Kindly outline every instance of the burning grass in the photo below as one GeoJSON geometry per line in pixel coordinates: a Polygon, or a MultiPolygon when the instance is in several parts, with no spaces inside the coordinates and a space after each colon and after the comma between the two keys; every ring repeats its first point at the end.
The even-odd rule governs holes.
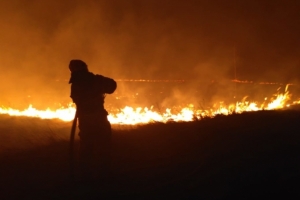
{"type": "MultiPolygon", "coordinates": [[[[235,113],[240,113],[252,111],[271,110],[281,109],[300,104],[300,100],[292,100],[292,94],[288,91],[288,84],[283,92],[279,92],[279,91],[270,98],[265,98],[262,102],[249,101],[247,96],[241,100],[234,103],[226,104],[223,101],[216,103],[211,107],[203,108],[205,107],[198,107],[193,104],[174,106],[170,108],[161,109],[157,110],[154,106],[148,107],[136,107],[126,106],[120,109],[110,108],[108,119],[113,124],[143,124],[155,122],[165,122],[174,121],[178,122],[183,121],[189,121],[198,120],[207,117],[214,117],[219,114],[228,115],[235,113]]],[[[21,116],[36,117],[44,119],[59,119],[67,122],[73,120],[75,113],[75,108],[74,104],[70,103],[67,107],[63,107],[56,109],[39,110],[30,105],[26,110],[21,110],[4,107],[0,108],[0,114],[7,114],[13,116],[21,116]]]]}
{"type": "Polygon", "coordinates": [[[123,198],[140,197],[151,199],[158,197],[165,198],[173,197],[180,198],[192,197],[212,199],[233,198],[239,199],[244,198],[252,199],[259,195],[265,197],[275,197],[279,195],[286,197],[295,193],[298,189],[296,185],[299,180],[299,152],[300,132],[298,122],[300,118],[300,112],[291,110],[264,111],[235,114],[229,116],[219,115],[212,119],[208,118],[199,121],[174,123],[156,123],[113,130],[113,169],[115,177],[102,186],[100,182],[92,186],[79,185],[70,187],[68,180],[68,140],[70,128],[70,124],[59,120],[45,120],[34,118],[1,116],[1,177],[0,185],[8,199],[20,197],[44,197],[57,199],[58,197],[80,199],[90,196],[107,197],[119,197],[123,198]]]}

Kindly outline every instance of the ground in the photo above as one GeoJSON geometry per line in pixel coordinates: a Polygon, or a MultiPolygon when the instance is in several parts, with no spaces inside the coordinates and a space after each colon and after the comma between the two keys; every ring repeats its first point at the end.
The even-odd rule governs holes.
{"type": "Polygon", "coordinates": [[[68,139],[71,124],[54,120],[45,120],[20,117],[0,116],[1,123],[0,128],[2,137],[0,169],[1,179],[0,186],[3,199],[98,199],[102,197],[106,199],[126,198],[145,199],[254,199],[261,198],[268,199],[277,197],[292,199],[300,195],[298,189],[300,177],[300,128],[298,124],[300,117],[300,112],[296,110],[281,110],[277,111],[265,111],[236,114],[228,116],[218,116],[212,119],[208,118],[193,122],[179,123],[170,122],[166,124],[158,123],[138,126],[114,127],[113,132],[113,155],[112,176],[89,183],[79,181],[75,176],[75,181],[71,181],[69,177],[69,143],[68,139]]]}

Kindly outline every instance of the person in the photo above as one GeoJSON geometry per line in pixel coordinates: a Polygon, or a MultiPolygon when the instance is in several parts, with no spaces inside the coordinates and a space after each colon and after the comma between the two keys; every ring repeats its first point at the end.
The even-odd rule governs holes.
{"type": "Polygon", "coordinates": [[[111,133],[112,135],[111,125],[107,118],[108,114],[104,107],[104,101],[106,94],[111,94],[116,90],[117,84],[113,79],[97,74],[96,75],[89,71],[86,63],[81,60],[71,60],[69,64],[69,68],[71,72],[71,77],[69,83],[71,86],[71,92],[70,96],[75,104],[77,111],[80,143],[79,152],[79,159],[81,178],[88,180],[106,176],[110,169],[111,155],[111,133]]]}

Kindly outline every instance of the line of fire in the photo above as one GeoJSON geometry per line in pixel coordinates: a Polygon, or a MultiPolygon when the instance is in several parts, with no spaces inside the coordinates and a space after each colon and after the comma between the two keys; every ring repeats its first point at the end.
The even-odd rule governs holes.
{"type": "MultiPolygon", "coordinates": [[[[109,112],[109,121],[113,124],[142,124],[154,122],[171,122],[201,120],[206,117],[213,117],[217,115],[227,115],[253,111],[282,109],[300,105],[299,88],[296,84],[287,83],[259,82],[236,80],[219,81],[211,80],[208,84],[198,80],[156,80],[134,79],[116,79],[118,83],[118,88],[115,94],[106,96],[106,108],[109,112]]],[[[44,119],[58,119],[68,122],[74,118],[75,111],[75,107],[68,97],[67,83],[61,84],[62,81],[55,80],[53,87],[58,89],[62,85],[66,86],[65,90],[57,90],[56,94],[37,92],[36,95],[26,94],[22,104],[18,104],[10,102],[1,102],[0,114],[7,114],[13,116],[21,116],[36,117],[44,119]]]]}

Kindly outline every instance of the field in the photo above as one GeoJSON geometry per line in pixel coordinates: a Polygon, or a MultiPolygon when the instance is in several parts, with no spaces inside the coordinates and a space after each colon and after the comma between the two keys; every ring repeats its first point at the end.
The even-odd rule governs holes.
{"type": "Polygon", "coordinates": [[[1,115],[0,120],[1,145],[0,150],[0,172],[1,178],[0,187],[2,199],[90,199],[103,197],[105,199],[125,198],[150,199],[251,199],[264,198],[268,199],[278,197],[288,199],[299,195],[300,165],[300,128],[299,124],[300,112],[296,110],[282,110],[278,111],[264,111],[226,116],[218,116],[212,119],[208,118],[193,122],[171,123],[164,124],[158,123],[136,126],[113,126],[113,163],[112,167],[113,175],[110,179],[98,181],[88,185],[78,182],[70,182],[68,156],[70,124],[56,120],[43,120],[34,118],[16,117],[1,115]]]}

